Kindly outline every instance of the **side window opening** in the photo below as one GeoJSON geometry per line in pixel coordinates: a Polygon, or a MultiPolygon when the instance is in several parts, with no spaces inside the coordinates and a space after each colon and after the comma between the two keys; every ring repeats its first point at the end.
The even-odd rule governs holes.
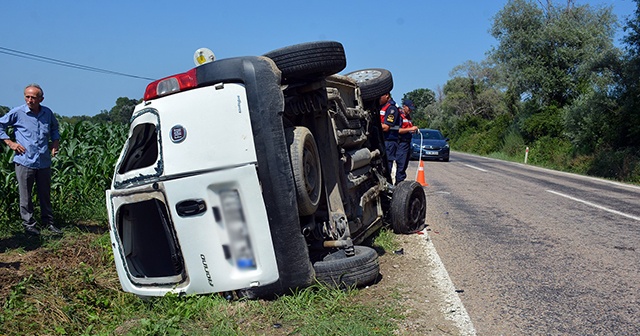
{"type": "Polygon", "coordinates": [[[128,148],[118,171],[118,174],[123,174],[129,171],[151,166],[158,160],[158,139],[156,125],[149,123],[144,123],[136,126],[133,131],[131,136],[128,140],[128,148]]]}

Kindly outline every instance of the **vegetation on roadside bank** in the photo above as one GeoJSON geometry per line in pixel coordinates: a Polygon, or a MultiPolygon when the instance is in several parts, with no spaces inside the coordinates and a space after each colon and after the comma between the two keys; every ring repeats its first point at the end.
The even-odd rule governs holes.
{"type": "Polygon", "coordinates": [[[450,80],[436,93],[428,89],[420,89],[409,92],[404,96],[413,100],[417,107],[413,117],[417,126],[440,129],[450,139],[451,149],[523,162],[526,148],[529,148],[528,163],[560,170],[630,182],[640,183],[640,52],[640,0],[635,0],[637,11],[621,22],[613,15],[611,5],[601,6],[578,5],[575,0],[560,3],[525,0],[510,0],[496,15],[490,32],[497,42],[482,62],[469,61],[453,69],[450,80]],[[625,34],[619,48],[614,39],[621,25],[625,34]]]}
{"type": "MultiPolygon", "coordinates": [[[[62,238],[46,235],[37,239],[41,245],[36,250],[26,251],[21,248],[3,251],[3,260],[12,260],[6,265],[18,264],[23,277],[14,276],[14,283],[0,296],[0,335],[231,335],[392,335],[402,317],[401,305],[390,298],[380,297],[372,301],[359,299],[361,290],[342,291],[317,285],[273,300],[228,300],[220,294],[181,296],[172,295],[144,300],[122,291],[115,270],[108,233],[93,233],[67,227],[62,238]]],[[[381,238],[383,245],[393,243],[393,233],[383,232],[381,238]]],[[[1,273],[3,284],[7,283],[7,274],[1,273]]]]}

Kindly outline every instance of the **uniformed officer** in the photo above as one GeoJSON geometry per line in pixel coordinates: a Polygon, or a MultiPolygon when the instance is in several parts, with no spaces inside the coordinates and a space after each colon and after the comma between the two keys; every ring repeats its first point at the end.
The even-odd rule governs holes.
{"type": "Polygon", "coordinates": [[[403,106],[400,114],[402,121],[401,127],[398,131],[399,135],[399,140],[396,152],[396,173],[395,182],[396,184],[406,179],[406,169],[407,169],[411,153],[411,147],[412,133],[418,132],[418,127],[412,124],[410,113],[415,110],[415,106],[410,99],[405,99],[403,102],[403,106]]]}
{"type": "Polygon", "coordinates": [[[393,167],[393,163],[398,159],[396,159],[399,136],[398,130],[399,131],[402,121],[400,114],[392,99],[390,93],[385,93],[379,98],[380,112],[380,117],[385,143],[385,147],[388,163],[388,171],[391,172],[393,167]]]}

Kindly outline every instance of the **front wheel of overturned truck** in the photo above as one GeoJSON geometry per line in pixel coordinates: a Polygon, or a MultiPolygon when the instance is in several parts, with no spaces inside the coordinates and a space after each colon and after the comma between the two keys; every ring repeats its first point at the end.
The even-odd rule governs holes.
{"type": "Polygon", "coordinates": [[[391,226],[395,233],[407,234],[416,232],[424,228],[426,217],[426,199],[425,192],[421,184],[415,181],[410,181],[406,180],[399,183],[394,190],[391,203],[391,226]]]}

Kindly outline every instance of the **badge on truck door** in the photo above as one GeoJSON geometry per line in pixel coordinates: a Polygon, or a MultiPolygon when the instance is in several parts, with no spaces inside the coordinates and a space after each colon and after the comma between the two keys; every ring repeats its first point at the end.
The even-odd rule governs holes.
{"type": "Polygon", "coordinates": [[[184,127],[180,125],[176,125],[171,128],[171,138],[172,142],[177,143],[183,142],[186,137],[186,130],[184,127]]]}

